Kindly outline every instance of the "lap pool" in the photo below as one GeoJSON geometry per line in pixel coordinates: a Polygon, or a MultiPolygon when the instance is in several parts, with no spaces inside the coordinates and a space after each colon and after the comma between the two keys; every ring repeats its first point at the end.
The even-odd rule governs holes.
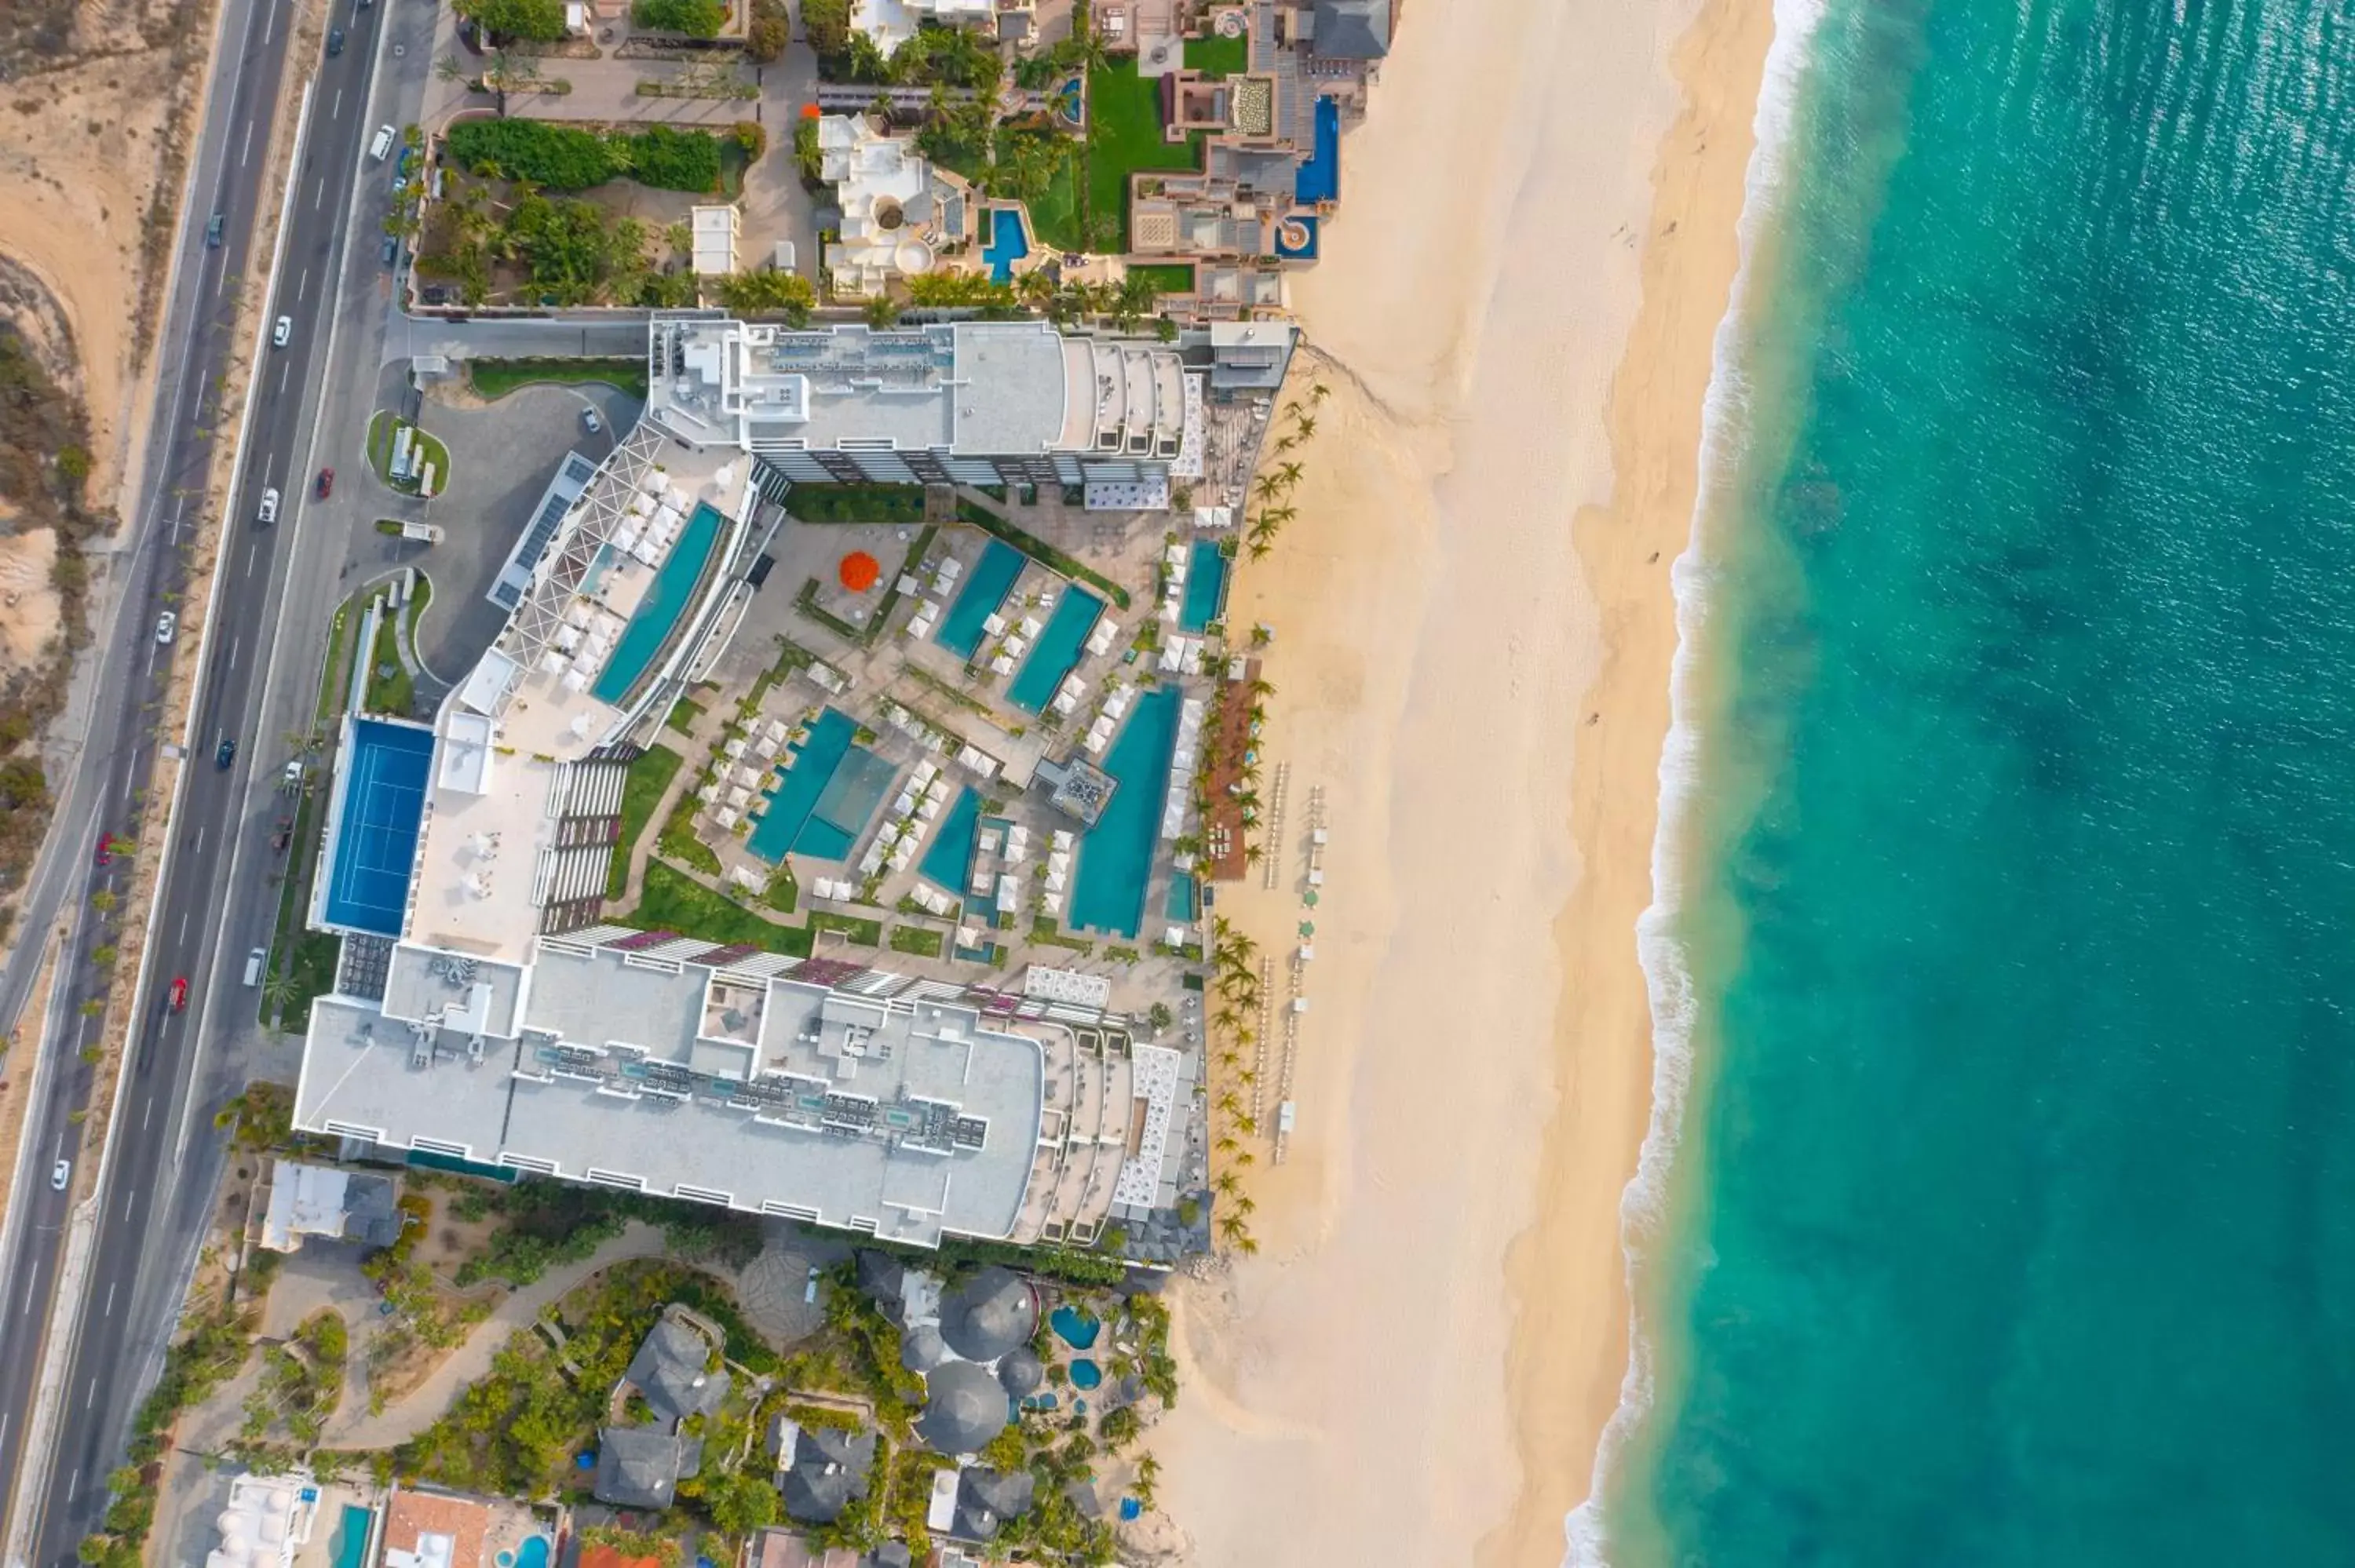
{"type": "Polygon", "coordinates": [[[597,700],[620,707],[668,641],[677,620],[689,603],[720,530],[721,515],[708,503],[699,503],[632,617],[591,691],[597,700]]]}
{"type": "Polygon", "coordinates": [[[970,660],[982,639],[987,619],[996,611],[1021,572],[1026,558],[1019,550],[999,540],[992,540],[966,579],[963,590],[943,617],[935,641],[960,659],[970,660]]]}
{"type": "Polygon", "coordinates": [[[1081,838],[1070,910],[1071,925],[1133,938],[1141,927],[1155,845],[1172,763],[1180,703],[1178,689],[1165,685],[1140,695],[1105,759],[1104,769],[1119,785],[1097,822],[1081,838]]]}
{"type": "Polygon", "coordinates": [[[1082,645],[1103,610],[1103,601],[1085,590],[1073,588],[1066,591],[1040,631],[1029,653],[1008,689],[1007,697],[1017,705],[1034,714],[1041,711],[1080,659],[1082,645]]]}
{"type": "Polygon", "coordinates": [[[1194,543],[1181,605],[1179,622],[1181,631],[1195,635],[1203,632],[1220,614],[1229,560],[1216,541],[1202,538],[1194,543]]]}

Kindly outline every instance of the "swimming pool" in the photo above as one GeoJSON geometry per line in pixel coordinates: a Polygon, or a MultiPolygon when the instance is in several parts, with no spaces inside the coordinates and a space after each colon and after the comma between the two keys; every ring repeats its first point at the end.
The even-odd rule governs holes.
{"type": "Polygon", "coordinates": [[[807,736],[795,751],[794,766],[783,775],[783,782],[770,796],[767,810],[753,830],[747,845],[752,853],[773,863],[781,860],[795,843],[846,755],[850,751],[858,726],[849,717],[828,706],[809,725],[807,736]]]}
{"type": "Polygon", "coordinates": [[[1165,902],[1165,913],[1169,920],[1190,923],[1198,915],[1195,879],[1187,873],[1176,873],[1172,877],[1165,902]]]}
{"type": "Polygon", "coordinates": [[[1166,685],[1140,695],[1105,759],[1104,769],[1119,785],[1097,822],[1081,838],[1071,906],[1071,925],[1134,938],[1141,927],[1154,849],[1172,762],[1179,706],[1179,692],[1166,685]]]}
{"type": "Polygon", "coordinates": [[[1026,258],[1030,253],[1021,211],[1008,207],[988,208],[992,230],[989,242],[983,247],[982,255],[988,266],[993,282],[1003,284],[1011,281],[1013,264],[1026,258]]]}
{"type": "Polygon", "coordinates": [[[976,789],[967,786],[943,817],[919,866],[919,874],[956,897],[964,897],[977,832],[981,798],[976,789]]]}
{"type": "Polygon", "coordinates": [[[591,692],[600,701],[620,707],[666,644],[693,595],[720,530],[721,514],[708,503],[699,502],[623,631],[591,692]]]}
{"type": "Polygon", "coordinates": [[[357,718],[350,723],[348,753],[340,768],[328,883],[322,914],[328,926],[391,937],[401,935],[408,892],[419,838],[434,743],[433,733],[415,725],[357,718]]]}
{"type": "Polygon", "coordinates": [[[1229,562],[1217,542],[1199,538],[1193,545],[1180,610],[1179,629],[1186,633],[1199,633],[1220,617],[1229,562]]]}
{"type": "Polygon", "coordinates": [[[1337,199],[1339,151],[1339,110],[1332,97],[1319,95],[1314,110],[1314,155],[1301,164],[1295,175],[1295,198],[1305,205],[1337,199]]]}
{"type": "Polygon", "coordinates": [[[1072,1384],[1075,1388],[1084,1391],[1096,1389],[1103,1382],[1103,1371],[1093,1360],[1086,1358],[1076,1358],[1071,1362],[1070,1372],[1072,1384]]]}
{"type": "Polygon", "coordinates": [[[943,616],[935,641],[961,659],[970,660],[982,639],[986,620],[996,611],[1021,572],[1026,557],[1018,550],[1000,540],[992,540],[967,577],[964,588],[943,616]]]}
{"type": "Polygon", "coordinates": [[[1074,1350],[1091,1349],[1098,1339],[1102,1326],[1100,1319],[1067,1303],[1056,1308],[1050,1315],[1050,1323],[1054,1332],[1074,1350]]]}
{"type": "Polygon", "coordinates": [[[361,1568],[366,1560],[368,1544],[374,1517],[372,1510],[363,1506],[347,1504],[343,1509],[333,1543],[333,1568],[361,1568]]]}
{"type": "Polygon", "coordinates": [[[1082,645],[1103,610],[1103,601],[1085,590],[1074,588],[1066,590],[1035,641],[1031,650],[1008,689],[1007,696],[1017,705],[1033,713],[1041,711],[1081,657],[1082,645]]]}

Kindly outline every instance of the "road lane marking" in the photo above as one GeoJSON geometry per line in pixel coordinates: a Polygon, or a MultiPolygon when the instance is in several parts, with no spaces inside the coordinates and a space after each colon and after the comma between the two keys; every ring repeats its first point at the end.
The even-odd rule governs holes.
{"type": "Polygon", "coordinates": [[[79,1470],[77,1467],[69,1476],[69,1486],[66,1499],[69,1503],[72,1501],[78,1489],[79,1470]]]}
{"type": "Polygon", "coordinates": [[[176,545],[182,514],[184,499],[176,503],[171,523],[170,535],[171,541],[176,545]]]}
{"type": "Polygon", "coordinates": [[[188,916],[188,912],[185,907],[179,926],[177,936],[177,939],[185,941],[186,932],[188,916]]]}
{"type": "Polygon", "coordinates": [[[112,1306],[116,1291],[116,1282],[110,1282],[109,1289],[105,1305],[102,1310],[102,1316],[111,1316],[112,1306]]]}
{"type": "Polygon", "coordinates": [[[320,209],[324,196],[324,176],[322,176],[314,187],[314,207],[315,212],[320,209]]]}
{"type": "Polygon", "coordinates": [[[258,550],[258,539],[250,543],[248,560],[244,569],[244,575],[250,577],[252,573],[258,550]]]}
{"type": "Polygon", "coordinates": [[[291,365],[285,362],[282,362],[281,376],[277,393],[282,396],[284,392],[288,374],[291,365]]]}
{"type": "Polygon", "coordinates": [[[338,118],[340,113],[340,108],[343,97],[343,90],[338,89],[334,102],[334,106],[331,110],[330,118],[338,118]]]}
{"type": "Polygon", "coordinates": [[[250,119],[248,122],[242,143],[240,163],[241,168],[246,166],[250,157],[250,144],[255,122],[250,119]]]}
{"type": "Polygon", "coordinates": [[[262,40],[265,46],[271,42],[274,34],[274,7],[266,5],[264,9],[265,28],[262,40]]]}
{"type": "Polygon", "coordinates": [[[94,1374],[91,1381],[85,1401],[85,1408],[86,1412],[93,1408],[98,1379],[94,1374]]]}
{"type": "Polygon", "coordinates": [[[128,1223],[131,1215],[133,1203],[136,1194],[135,1189],[126,1191],[123,1214],[124,1222],[128,1223]]]}
{"type": "Polygon", "coordinates": [[[307,295],[307,269],[304,269],[298,281],[298,303],[307,295]]]}
{"type": "Polygon", "coordinates": [[[205,833],[205,826],[201,824],[197,828],[193,853],[201,854],[205,833]]]}
{"type": "Polygon", "coordinates": [[[144,673],[150,676],[153,674],[158,644],[151,639],[147,652],[144,673]]]}
{"type": "Polygon", "coordinates": [[[20,1316],[29,1313],[36,1281],[28,1277],[27,1289],[20,1308],[20,1316]]]}
{"type": "Polygon", "coordinates": [[[227,662],[224,668],[224,673],[234,669],[238,653],[241,646],[241,633],[233,641],[227,662]]]}
{"type": "Polygon", "coordinates": [[[152,1118],[152,1113],[154,1103],[154,1097],[152,1094],[147,1099],[143,1112],[142,1131],[145,1131],[152,1118]]]}

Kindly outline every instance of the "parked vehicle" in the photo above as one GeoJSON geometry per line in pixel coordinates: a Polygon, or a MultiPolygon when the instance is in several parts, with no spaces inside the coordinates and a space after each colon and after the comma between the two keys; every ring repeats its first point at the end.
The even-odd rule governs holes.
{"type": "Polygon", "coordinates": [[[372,161],[382,162],[389,152],[396,136],[394,126],[388,124],[381,125],[370,143],[369,154],[372,161]]]}
{"type": "Polygon", "coordinates": [[[171,984],[169,994],[169,1007],[173,1012],[177,1013],[185,1011],[188,994],[188,981],[186,976],[175,977],[171,984]]]}
{"type": "Polygon", "coordinates": [[[586,431],[591,434],[598,434],[602,429],[602,424],[599,414],[592,408],[583,410],[583,421],[586,431]]]}
{"type": "Polygon", "coordinates": [[[160,613],[155,626],[155,636],[158,645],[169,645],[174,641],[176,629],[176,617],[174,611],[167,609],[160,613]]]}
{"type": "Polygon", "coordinates": [[[303,784],[304,774],[304,766],[300,758],[287,761],[281,779],[284,788],[298,788],[303,784]]]}
{"type": "Polygon", "coordinates": [[[267,524],[273,523],[278,514],[280,503],[280,492],[273,487],[264,487],[258,512],[258,519],[261,524],[267,524]]]}
{"type": "Polygon", "coordinates": [[[291,339],[293,325],[291,316],[282,314],[277,318],[272,334],[273,346],[282,348],[287,345],[291,339]]]}
{"type": "Polygon", "coordinates": [[[397,265],[400,243],[399,237],[387,237],[382,249],[382,260],[386,266],[397,265]]]}
{"type": "Polygon", "coordinates": [[[345,33],[340,29],[332,29],[327,39],[326,53],[330,58],[339,56],[343,51],[345,44],[345,33]]]}
{"type": "Polygon", "coordinates": [[[323,499],[328,497],[332,493],[335,478],[335,470],[331,467],[325,467],[320,471],[316,484],[316,494],[323,499]]]}
{"type": "Polygon", "coordinates": [[[251,987],[257,984],[265,966],[267,958],[266,949],[258,947],[250,949],[246,964],[243,981],[245,986],[251,987]]]}

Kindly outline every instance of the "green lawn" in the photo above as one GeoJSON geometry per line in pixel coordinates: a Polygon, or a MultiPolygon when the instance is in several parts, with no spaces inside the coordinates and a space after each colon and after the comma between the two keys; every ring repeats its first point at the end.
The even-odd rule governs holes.
{"type": "MultiPolygon", "coordinates": [[[[368,440],[368,457],[379,481],[402,494],[418,494],[421,488],[417,481],[395,481],[390,474],[390,465],[398,433],[405,422],[389,410],[378,410],[371,418],[368,440]]],[[[449,455],[443,442],[419,428],[414,438],[422,456],[412,455],[412,471],[420,471],[426,462],[434,467],[436,495],[447,491],[451,477],[449,455]]]]}
{"type": "Polygon", "coordinates": [[[807,957],[812,949],[812,934],[808,928],[783,926],[768,920],[658,862],[650,861],[640,902],[629,914],[615,917],[642,929],[669,931],[722,944],[745,944],[792,956],[807,957]]]}
{"type": "Polygon", "coordinates": [[[620,836],[609,880],[608,897],[618,899],[624,892],[629,857],[650,821],[652,813],[683,762],[682,756],[661,746],[649,748],[632,763],[625,779],[620,815],[620,836]]]}
{"type": "Polygon", "coordinates": [[[924,513],[923,492],[922,486],[876,483],[796,483],[788,493],[784,507],[789,516],[810,523],[904,524],[922,522],[924,513]]]}
{"type": "Polygon", "coordinates": [[[1190,294],[1195,287],[1195,269],[1189,264],[1130,264],[1127,269],[1129,277],[1141,277],[1150,281],[1158,294],[1190,294]]]}
{"type": "Polygon", "coordinates": [[[320,683],[316,711],[316,720],[323,727],[343,715],[349,683],[348,645],[363,610],[361,600],[355,599],[338,607],[331,621],[329,641],[320,683]]]}
{"type": "Polygon", "coordinates": [[[612,386],[642,400],[647,397],[647,366],[644,358],[566,358],[490,359],[468,362],[468,379],[476,395],[495,400],[522,387],[539,384],[600,384],[612,386]]]}
{"type": "Polygon", "coordinates": [[[890,936],[890,947],[894,950],[929,958],[938,959],[943,952],[943,933],[917,926],[903,925],[893,927],[890,936]]]}
{"type": "Polygon", "coordinates": [[[1195,170],[1200,165],[1199,133],[1190,134],[1184,143],[1169,143],[1163,137],[1156,81],[1138,76],[1135,58],[1129,57],[1090,73],[1088,104],[1090,125],[1087,155],[1087,203],[1091,217],[1112,216],[1118,226],[1115,250],[1125,253],[1129,247],[1127,200],[1129,175],[1137,170],[1166,169],[1195,170]]]}
{"type": "Polygon", "coordinates": [[[882,940],[882,923],[879,919],[824,911],[814,911],[808,922],[813,934],[821,931],[839,932],[854,944],[869,947],[879,947],[882,940]]]}
{"type": "Polygon", "coordinates": [[[1215,36],[1186,41],[1184,52],[1184,66],[1215,80],[1243,72],[1248,67],[1248,39],[1242,37],[1230,38],[1215,36]]]}
{"type": "Polygon", "coordinates": [[[399,658],[396,624],[389,613],[380,620],[369,657],[370,661],[365,694],[365,705],[369,711],[410,717],[414,699],[412,680],[399,658]]]}
{"type": "Polygon", "coordinates": [[[1063,159],[1050,178],[1042,196],[1028,204],[1035,242],[1045,247],[1070,252],[1084,252],[1088,248],[1079,207],[1077,171],[1081,159],[1075,157],[1063,159]]]}
{"type": "Polygon", "coordinates": [[[666,719],[666,727],[688,735],[694,722],[701,718],[707,711],[703,705],[683,696],[675,703],[666,719]]]}

